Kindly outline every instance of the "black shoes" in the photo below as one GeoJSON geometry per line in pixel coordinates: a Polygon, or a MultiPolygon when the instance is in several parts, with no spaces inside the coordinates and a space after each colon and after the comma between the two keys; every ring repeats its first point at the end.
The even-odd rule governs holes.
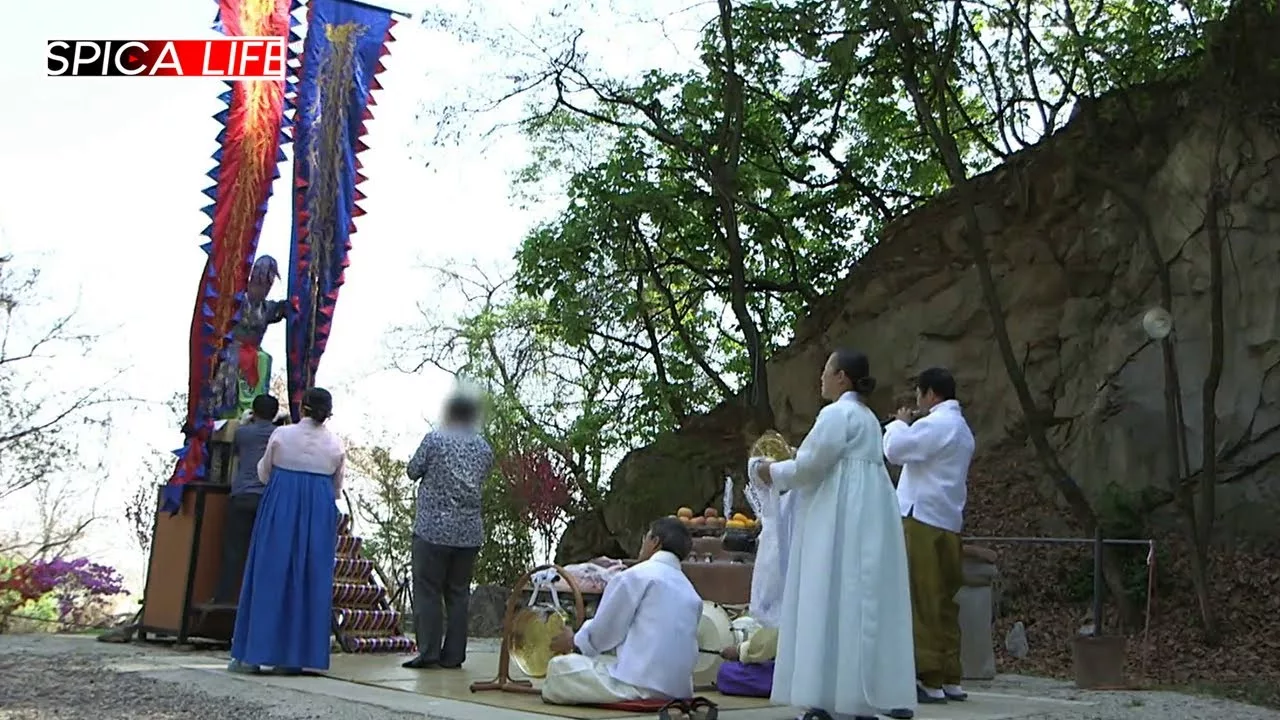
{"type": "Polygon", "coordinates": [[[426,660],[421,657],[416,657],[401,664],[401,666],[408,669],[428,669],[432,668],[453,669],[460,669],[463,663],[449,664],[439,662],[426,660]]]}

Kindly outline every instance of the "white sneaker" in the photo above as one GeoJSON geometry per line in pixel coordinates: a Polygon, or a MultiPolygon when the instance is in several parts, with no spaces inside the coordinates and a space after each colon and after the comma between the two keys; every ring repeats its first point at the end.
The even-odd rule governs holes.
{"type": "Polygon", "coordinates": [[[966,691],[959,685],[943,685],[942,692],[946,699],[953,701],[962,701],[966,700],[968,696],[966,691]]]}

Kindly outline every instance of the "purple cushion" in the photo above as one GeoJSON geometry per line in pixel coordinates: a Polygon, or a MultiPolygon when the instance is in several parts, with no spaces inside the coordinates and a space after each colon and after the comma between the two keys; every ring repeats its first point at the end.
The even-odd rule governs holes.
{"type": "Polygon", "coordinates": [[[767,698],[771,695],[774,661],[762,663],[745,663],[734,661],[723,662],[718,671],[716,683],[717,690],[724,695],[767,698]]]}

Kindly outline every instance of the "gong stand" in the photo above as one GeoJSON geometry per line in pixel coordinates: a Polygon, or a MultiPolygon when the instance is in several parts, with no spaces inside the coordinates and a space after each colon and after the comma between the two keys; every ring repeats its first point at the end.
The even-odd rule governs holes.
{"type": "Polygon", "coordinates": [[[550,569],[554,570],[570,589],[573,595],[575,612],[573,620],[573,630],[579,630],[584,621],[585,611],[584,599],[576,581],[560,565],[547,564],[536,567],[522,575],[508,598],[504,618],[497,677],[492,681],[471,683],[470,688],[471,692],[476,692],[496,690],[527,694],[540,694],[541,690],[533,687],[532,681],[528,680],[514,679],[510,678],[510,656],[511,644],[514,627],[514,618],[524,590],[533,582],[533,576],[540,572],[550,569]]]}

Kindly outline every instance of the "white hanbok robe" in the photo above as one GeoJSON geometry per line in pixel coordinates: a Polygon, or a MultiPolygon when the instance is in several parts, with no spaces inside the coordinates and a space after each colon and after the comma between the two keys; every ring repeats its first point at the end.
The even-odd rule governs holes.
{"type": "Polygon", "coordinates": [[[773,484],[793,495],[795,517],[787,566],[772,700],[777,703],[845,715],[874,715],[890,709],[915,709],[917,700],[907,559],[903,529],[896,494],[883,460],[880,422],[852,391],[822,410],[794,459],[772,464],[773,484]]]}
{"type": "Polygon", "coordinates": [[[612,578],[605,589],[595,616],[584,623],[574,636],[574,643],[581,653],[551,658],[541,692],[545,702],[562,705],[603,704],[645,699],[688,698],[693,694],[692,674],[700,654],[696,632],[702,616],[703,601],[683,572],[679,558],[667,551],[658,551],[649,559],[635,565],[612,578]],[[616,660],[605,655],[616,652],[616,660]]]}

